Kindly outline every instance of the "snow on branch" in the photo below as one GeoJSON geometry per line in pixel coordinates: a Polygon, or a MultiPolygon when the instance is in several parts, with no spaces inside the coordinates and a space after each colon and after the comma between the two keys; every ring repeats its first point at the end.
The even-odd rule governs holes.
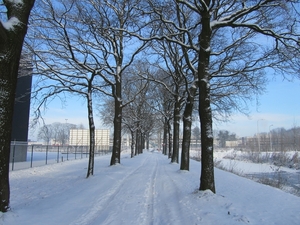
{"type": "Polygon", "coordinates": [[[1,21],[1,22],[3,26],[6,30],[13,31],[15,26],[18,26],[20,23],[21,25],[21,23],[18,18],[14,17],[11,17],[8,21],[4,22],[1,21]]]}
{"type": "Polygon", "coordinates": [[[9,0],[7,1],[13,4],[23,4],[23,0],[9,0]]]}

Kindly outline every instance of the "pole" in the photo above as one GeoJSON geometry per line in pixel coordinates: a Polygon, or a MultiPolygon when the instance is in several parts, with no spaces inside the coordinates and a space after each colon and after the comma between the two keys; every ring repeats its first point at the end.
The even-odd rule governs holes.
{"type": "Polygon", "coordinates": [[[14,166],[15,156],[15,150],[16,142],[14,141],[13,153],[12,160],[12,172],[14,170],[14,166]]]}
{"type": "Polygon", "coordinates": [[[259,150],[258,157],[258,163],[259,161],[260,147],[260,143],[259,132],[259,120],[257,120],[257,133],[258,147],[258,152],[259,150]]]}
{"type": "Polygon", "coordinates": [[[68,156],[69,150],[69,146],[67,146],[67,162],[68,160],[68,156]]]}
{"type": "Polygon", "coordinates": [[[46,164],[47,166],[48,153],[48,144],[46,147],[46,164]]]}
{"type": "Polygon", "coordinates": [[[258,156],[258,161],[259,163],[260,153],[261,151],[260,140],[259,125],[259,121],[264,119],[260,119],[258,120],[257,121],[257,128],[258,142],[259,153],[258,156]]]}
{"type": "Polygon", "coordinates": [[[32,169],[33,159],[33,151],[34,145],[32,145],[31,156],[31,167],[32,169]]]}
{"type": "Polygon", "coordinates": [[[59,145],[58,145],[57,158],[57,163],[59,163],[59,145]]]}
{"type": "Polygon", "coordinates": [[[270,152],[272,152],[272,142],[271,131],[271,127],[274,125],[270,125],[269,128],[269,132],[270,146],[270,152]]]}

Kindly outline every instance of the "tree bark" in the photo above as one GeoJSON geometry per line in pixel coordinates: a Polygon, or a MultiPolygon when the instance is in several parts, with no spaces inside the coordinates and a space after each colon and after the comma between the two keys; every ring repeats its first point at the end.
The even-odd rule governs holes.
{"type": "MultiPolygon", "coordinates": [[[[199,91],[199,112],[201,127],[201,160],[202,158],[201,165],[200,190],[210,190],[215,193],[214,169],[213,154],[213,140],[212,117],[212,111],[210,105],[210,75],[209,71],[210,53],[210,43],[212,34],[210,24],[210,12],[203,9],[201,12],[202,24],[202,29],[199,37],[200,45],[199,58],[198,69],[199,91]]],[[[209,5],[209,1],[207,1],[207,5],[209,5]]]]}
{"type": "Polygon", "coordinates": [[[92,99],[92,94],[91,85],[89,85],[89,93],[87,98],[88,112],[88,116],[90,137],[89,157],[89,158],[87,174],[86,178],[87,178],[94,173],[94,161],[95,143],[95,128],[93,116],[92,99]]]}
{"type": "Polygon", "coordinates": [[[136,155],[140,154],[141,150],[141,133],[140,126],[140,122],[137,123],[136,133],[136,137],[135,146],[136,146],[135,151],[135,155],[136,155]]]}
{"type": "Polygon", "coordinates": [[[150,135],[148,131],[147,131],[145,135],[145,140],[146,146],[145,146],[147,150],[149,150],[150,140],[150,135]]]}
{"type": "Polygon", "coordinates": [[[174,112],[173,129],[173,152],[171,162],[174,163],[178,163],[179,161],[179,137],[180,119],[180,104],[179,97],[177,97],[174,108],[174,112]]]}
{"type": "Polygon", "coordinates": [[[135,133],[133,129],[130,129],[131,137],[131,158],[135,157],[134,156],[135,146],[135,133]]]}
{"type": "Polygon", "coordinates": [[[121,81],[119,76],[117,76],[115,87],[113,89],[113,94],[115,99],[114,104],[115,104],[114,127],[113,146],[111,160],[110,165],[115,165],[120,163],[121,151],[121,138],[122,118],[122,105],[121,86],[121,81]]]}
{"type": "Polygon", "coordinates": [[[142,154],[144,149],[145,149],[145,134],[141,132],[140,137],[140,143],[141,145],[140,150],[140,154],[142,154]]]}
{"type": "Polygon", "coordinates": [[[191,133],[192,119],[192,115],[194,103],[194,99],[196,91],[196,90],[197,89],[192,87],[189,94],[188,93],[187,101],[184,112],[183,117],[183,137],[182,144],[181,161],[180,170],[189,170],[189,165],[190,149],[191,133]]]}
{"type": "Polygon", "coordinates": [[[136,142],[136,146],[137,156],[140,152],[140,130],[139,129],[137,130],[137,134],[136,139],[137,137],[136,142]]]}
{"type": "Polygon", "coordinates": [[[10,191],[9,184],[9,168],[10,148],[12,125],[12,119],[13,111],[15,96],[15,91],[17,80],[17,69],[18,67],[17,63],[18,61],[17,56],[13,56],[7,63],[0,62],[0,72],[1,76],[0,83],[0,91],[1,89],[0,100],[1,111],[0,116],[0,212],[6,212],[9,208],[10,191]]]}
{"type": "Polygon", "coordinates": [[[163,154],[166,155],[167,155],[168,139],[168,120],[165,116],[164,120],[163,133],[163,154]]]}
{"type": "Polygon", "coordinates": [[[26,34],[29,15],[34,3],[34,0],[23,0],[23,4],[18,4],[12,1],[6,1],[3,3],[7,10],[7,17],[9,21],[12,18],[16,18],[20,21],[9,29],[5,29],[0,20],[0,212],[6,212],[9,208],[10,195],[9,180],[9,167],[10,147],[12,127],[12,121],[18,72],[20,59],[24,38],[26,34]]]}
{"type": "Polygon", "coordinates": [[[171,158],[172,156],[172,139],[171,128],[170,121],[168,121],[168,143],[169,149],[168,158],[171,158]]]}

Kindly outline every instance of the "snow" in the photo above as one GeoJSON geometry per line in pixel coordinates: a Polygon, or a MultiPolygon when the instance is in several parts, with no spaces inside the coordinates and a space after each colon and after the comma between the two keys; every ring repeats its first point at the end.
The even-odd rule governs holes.
{"type": "Polygon", "coordinates": [[[12,3],[17,4],[23,4],[23,0],[8,0],[12,3]]]}
{"type": "Polygon", "coordinates": [[[14,30],[14,26],[18,26],[19,22],[20,23],[19,19],[15,17],[11,17],[8,21],[5,22],[1,21],[0,22],[2,22],[3,27],[7,30],[14,30]]]}
{"type": "Polygon", "coordinates": [[[275,188],[257,183],[253,181],[219,169],[215,169],[215,175],[217,195],[207,191],[198,191],[200,172],[200,163],[193,160],[190,161],[190,171],[180,171],[177,163],[170,164],[170,159],[156,151],[144,151],[146,152],[131,159],[129,154],[122,154],[121,164],[114,166],[108,166],[111,156],[107,155],[95,158],[95,168],[94,175],[86,180],[85,176],[88,159],[84,159],[10,172],[11,196],[11,210],[4,214],[0,214],[0,224],[17,225],[41,224],[45,225],[56,224],[98,225],[103,224],[170,224],[174,225],[191,224],[220,224],[224,225],[245,224],[299,224],[300,218],[300,198],[275,188]]]}
{"type": "MultiPolygon", "coordinates": [[[[237,174],[257,181],[263,183],[271,185],[279,188],[287,192],[300,196],[300,173],[299,166],[297,162],[298,158],[294,158],[296,153],[295,151],[281,152],[276,152],[272,153],[268,152],[260,152],[261,160],[265,163],[255,163],[250,160],[258,160],[253,157],[252,152],[245,152],[232,149],[230,150],[219,150],[215,151],[215,161],[218,168],[222,168],[226,170],[237,174]],[[281,160],[277,159],[270,160],[274,154],[281,155],[281,160]],[[283,157],[287,157],[284,162],[282,159],[283,157]]],[[[193,154],[197,157],[195,153],[193,154]]]]}

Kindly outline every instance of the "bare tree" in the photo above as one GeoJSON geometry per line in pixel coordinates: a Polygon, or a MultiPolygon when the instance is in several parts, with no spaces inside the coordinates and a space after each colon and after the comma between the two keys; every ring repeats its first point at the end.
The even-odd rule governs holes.
{"type": "MultiPolygon", "coordinates": [[[[129,132],[131,136],[131,156],[133,156],[142,153],[143,148],[145,147],[144,144],[147,140],[155,123],[153,119],[153,109],[151,109],[149,100],[149,96],[151,96],[151,87],[150,83],[146,80],[141,78],[145,74],[149,72],[149,65],[142,61],[138,60],[134,63],[124,71],[124,76],[122,88],[124,106],[123,107],[122,125],[123,134],[129,132]]],[[[108,101],[108,104],[101,105],[100,113],[102,118],[104,118],[106,125],[112,124],[113,120],[113,105],[111,101],[108,101]]]]}
{"type": "Polygon", "coordinates": [[[40,128],[38,134],[38,138],[44,140],[48,146],[50,144],[51,140],[53,137],[53,129],[52,131],[51,125],[44,125],[44,126],[40,128]]]}
{"type": "Polygon", "coordinates": [[[172,110],[173,116],[173,145],[171,162],[179,163],[179,135],[181,116],[181,112],[183,105],[185,94],[184,71],[183,67],[185,66],[183,57],[180,50],[177,45],[170,42],[165,42],[161,41],[156,43],[156,45],[152,44],[152,47],[154,51],[154,54],[156,54],[162,63],[152,63],[153,66],[157,67],[157,72],[152,74],[148,74],[148,78],[147,76],[146,79],[157,83],[163,87],[169,92],[172,97],[169,101],[171,101],[173,106],[172,110]]]}
{"type": "MultiPolygon", "coordinates": [[[[124,101],[129,102],[124,108],[125,112],[123,121],[127,124],[132,124],[129,126],[134,127],[135,145],[135,155],[142,153],[145,146],[146,139],[149,139],[149,136],[154,125],[152,109],[149,106],[149,98],[151,95],[151,83],[144,79],[143,80],[143,76],[148,73],[151,73],[150,69],[150,65],[146,62],[141,60],[137,60],[125,73],[129,73],[124,80],[124,101]]],[[[132,136],[132,141],[134,138],[132,136]]]]}
{"type": "MultiPolygon", "coordinates": [[[[261,1],[245,2],[233,1],[219,1],[203,0],[198,2],[178,0],[179,4],[184,4],[198,14],[201,20],[201,31],[199,35],[199,55],[198,68],[199,90],[199,112],[201,124],[202,164],[200,190],[210,189],[215,192],[213,165],[213,144],[212,121],[211,96],[211,81],[213,77],[224,78],[229,78],[237,81],[244,78],[255,87],[257,86],[257,76],[251,76],[263,71],[266,68],[272,68],[278,72],[291,74],[299,70],[299,62],[294,57],[299,54],[298,41],[299,36],[298,34],[299,22],[295,16],[295,8],[293,8],[293,2],[271,1],[267,0],[261,1]],[[220,33],[224,34],[232,38],[227,40],[226,46],[221,43],[216,39],[220,37],[220,33]],[[215,61],[223,73],[214,74],[212,69],[215,61]],[[273,45],[262,43],[268,37],[273,41],[273,45]],[[225,56],[227,60],[221,63],[220,59],[224,59],[225,56]],[[261,38],[258,42],[256,38],[261,38]],[[255,48],[255,52],[251,50],[255,48]]],[[[231,84],[229,87],[235,86],[231,84]]],[[[241,92],[241,85],[239,89],[241,92]]]]}
{"type": "Polygon", "coordinates": [[[52,144],[58,144],[63,145],[67,144],[67,143],[69,139],[69,133],[70,129],[75,129],[76,127],[76,125],[68,123],[64,123],[56,122],[48,125],[46,124],[40,128],[38,134],[38,138],[39,138],[45,141],[47,145],[49,145],[52,139],[55,142],[52,144]]]}
{"type": "MultiPolygon", "coordinates": [[[[265,141],[261,140],[261,142],[262,148],[266,148],[267,151],[268,149],[272,152],[281,151],[281,152],[293,150],[294,151],[299,151],[300,147],[300,127],[296,126],[295,122],[292,128],[288,129],[282,128],[275,128],[271,130],[270,131],[268,135],[265,135],[267,139],[265,141]]],[[[248,144],[251,145],[251,143],[248,144]]],[[[261,136],[263,135],[262,133],[261,136]]]]}
{"type": "Polygon", "coordinates": [[[34,4],[34,0],[13,1],[1,0],[0,3],[0,75],[0,119],[0,193],[0,212],[6,212],[9,208],[10,193],[9,184],[9,166],[10,144],[11,139],[13,109],[14,105],[17,79],[18,75],[19,64],[24,38],[26,34],[29,15],[34,4]]]}
{"type": "Polygon", "coordinates": [[[80,4],[81,14],[85,15],[84,20],[88,27],[88,31],[91,32],[93,39],[93,43],[90,43],[90,46],[95,46],[103,54],[100,58],[103,65],[103,71],[99,75],[110,89],[110,93],[105,93],[113,97],[114,101],[114,131],[112,155],[110,165],[114,165],[120,163],[121,143],[122,115],[122,109],[125,104],[122,98],[122,86],[123,72],[133,61],[135,57],[144,47],[145,44],[132,37],[127,35],[123,30],[139,30],[138,24],[140,16],[135,9],[139,2],[140,1],[128,1],[124,0],[120,1],[98,1],[84,1],[80,4]]]}
{"type": "MultiPolygon", "coordinates": [[[[94,167],[95,135],[95,129],[93,111],[93,101],[94,93],[102,90],[98,75],[102,69],[101,64],[94,58],[97,58],[97,52],[93,52],[88,48],[89,42],[81,43],[84,38],[88,39],[87,35],[84,31],[84,23],[80,20],[74,19],[74,15],[80,15],[77,7],[74,1],[57,1],[54,3],[50,1],[46,1],[36,6],[32,18],[32,35],[28,42],[29,47],[35,56],[36,73],[40,75],[35,88],[35,94],[34,98],[38,99],[38,105],[36,109],[37,118],[40,116],[41,106],[46,105],[48,101],[62,93],[67,93],[76,94],[85,98],[88,112],[88,121],[90,134],[89,149],[89,158],[87,176],[93,175],[94,167]]],[[[56,135],[56,142],[59,138],[60,143],[64,144],[64,132],[60,129],[53,134],[56,135]]]]}
{"type": "Polygon", "coordinates": [[[169,0],[171,1],[158,2],[148,1],[148,11],[144,10],[153,16],[151,26],[157,29],[139,39],[144,40],[163,40],[175,43],[194,50],[198,56],[194,65],[197,69],[199,97],[199,115],[201,126],[202,166],[199,190],[209,189],[215,193],[213,158],[213,131],[212,127],[213,111],[213,106],[220,110],[222,116],[228,117],[228,113],[237,110],[245,111],[245,104],[251,97],[247,98],[246,94],[261,94],[261,87],[265,82],[265,73],[271,71],[265,69],[270,68],[277,73],[285,74],[296,74],[299,70],[299,34],[299,20],[298,3],[291,1],[286,2],[269,0],[244,2],[223,0],[219,1],[203,0],[197,1],[169,0]],[[190,17],[182,17],[181,21],[170,19],[170,11],[176,12],[173,7],[180,9],[183,5],[193,12],[194,16],[190,17]],[[175,37],[186,34],[189,39],[189,44],[175,37]],[[187,22],[193,24],[188,28],[183,25],[187,22]],[[195,39],[195,29],[199,29],[195,39]]]}
{"type": "MultiPolygon", "coordinates": [[[[157,83],[153,82],[152,83],[151,96],[149,100],[149,106],[154,112],[156,120],[157,120],[162,124],[163,136],[163,141],[162,152],[170,158],[172,157],[172,147],[171,128],[170,124],[173,119],[173,112],[174,104],[172,94],[163,86],[157,83]]],[[[160,127],[159,124],[158,127],[160,127]]]]}
{"type": "Polygon", "coordinates": [[[48,44],[50,51],[45,49],[44,44],[38,43],[42,48],[38,51],[34,50],[37,55],[45,54],[37,59],[39,60],[37,65],[42,74],[48,74],[48,78],[57,82],[56,85],[51,84],[48,96],[66,91],[79,94],[86,97],[89,114],[88,114],[90,134],[90,157],[87,177],[93,173],[94,137],[94,128],[92,101],[95,92],[100,92],[114,98],[114,130],[113,153],[110,165],[120,163],[122,108],[125,105],[122,100],[122,76],[123,72],[132,62],[134,58],[143,48],[143,43],[135,41],[130,37],[124,35],[119,29],[133,28],[135,23],[134,7],[137,2],[94,1],[88,0],[80,2],[76,1],[58,1],[54,3],[46,0],[47,4],[40,6],[46,11],[37,12],[35,21],[43,21],[40,25],[39,33],[34,33],[35,37],[43,39],[48,44]],[[126,53],[124,56],[124,49],[130,49],[126,53]],[[134,43],[136,47],[131,47],[134,43]]]}

